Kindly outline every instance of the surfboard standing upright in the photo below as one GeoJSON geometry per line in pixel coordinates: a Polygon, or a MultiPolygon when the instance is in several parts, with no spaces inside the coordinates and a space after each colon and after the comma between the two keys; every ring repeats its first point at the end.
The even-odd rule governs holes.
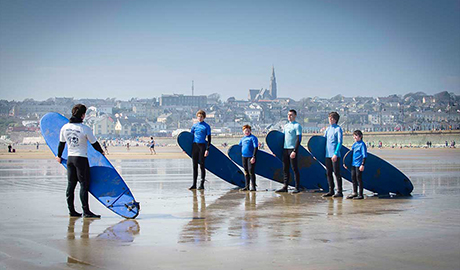
{"type": "MultiPolygon", "coordinates": [[[[387,195],[390,193],[406,196],[410,195],[413,189],[413,186],[410,180],[398,169],[386,161],[373,154],[368,152],[368,156],[366,159],[365,169],[362,176],[363,184],[364,188],[380,195],[387,195]]],[[[307,144],[310,151],[321,163],[325,164],[325,156],[326,138],[322,136],[312,136],[307,144]]],[[[352,161],[352,152],[348,153],[349,149],[343,146],[340,150],[343,158],[343,162],[350,170],[352,161]]],[[[351,182],[351,174],[349,170],[347,170],[341,166],[341,171],[342,177],[351,182]]]]}
{"type": "MultiPolygon", "coordinates": [[[[96,151],[88,141],[88,159],[90,167],[90,181],[89,192],[99,201],[110,210],[119,215],[126,218],[136,218],[140,210],[140,203],[136,202],[130,190],[122,178],[105,156],[96,151]]],[[[47,113],[40,121],[41,132],[47,144],[56,157],[58,149],[60,130],[64,124],[68,123],[68,119],[60,114],[56,113],[47,113]]],[[[62,165],[67,169],[67,145],[62,155],[62,165]]]]}
{"type": "MultiPolygon", "coordinates": [[[[304,188],[309,189],[317,189],[328,190],[328,184],[326,176],[326,172],[323,166],[317,161],[313,157],[303,146],[300,146],[298,152],[298,164],[300,175],[300,183],[304,188]]],[[[266,138],[266,142],[268,146],[278,159],[282,161],[283,156],[284,140],[284,134],[279,131],[273,130],[268,133],[266,138]]],[[[292,184],[293,180],[291,180],[289,185],[294,185],[292,184]]]]}
{"type": "MultiPolygon", "coordinates": [[[[222,179],[232,184],[242,188],[245,186],[245,182],[244,173],[223,153],[221,151],[211,144],[208,157],[206,157],[205,168],[212,173],[222,179]]],[[[179,145],[186,153],[190,158],[192,154],[193,134],[189,132],[185,131],[180,133],[177,139],[179,145]]]]}

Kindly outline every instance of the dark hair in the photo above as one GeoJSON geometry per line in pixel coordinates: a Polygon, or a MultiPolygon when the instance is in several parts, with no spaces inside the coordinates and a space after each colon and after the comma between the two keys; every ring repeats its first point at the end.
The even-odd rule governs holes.
{"type": "Polygon", "coordinates": [[[297,115],[297,114],[296,110],[292,109],[288,111],[291,112],[295,115],[297,115]]]}
{"type": "Polygon", "coordinates": [[[242,127],[243,130],[247,128],[247,129],[251,130],[251,126],[247,124],[242,127]]]}
{"type": "Polygon", "coordinates": [[[353,133],[353,135],[360,136],[358,137],[363,138],[363,133],[359,130],[355,130],[353,133]]]}
{"type": "Polygon", "coordinates": [[[72,109],[72,116],[76,118],[81,118],[83,114],[85,114],[87,109],[85,105],[81,104],[76,104],[72,109]]]}
{"type": "Polygon", "coordinates": [[[336,112],[330,112],[329,115],[329,117],[331,117],[336,120],[336,123],[338,123],[340,118],[340,115],[336,112]]]}
{"type": "Polygon", "coordinates": [[[205,117],[206,119],[206,114],[204,110],[199,110],[196,114],[197,117],[200,113],[202,115],[204,119],[205,117]]]}
{"type": "Polygon", "coordinates": [[[153,137],[149,137],[152,139],[153,139],[153,137]]]}

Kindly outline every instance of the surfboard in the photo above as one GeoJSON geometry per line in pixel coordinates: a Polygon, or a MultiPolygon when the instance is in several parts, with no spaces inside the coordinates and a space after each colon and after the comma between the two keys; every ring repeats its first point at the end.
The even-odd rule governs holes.
{"type": "MultiPolygon", "coordinates": [[[[309,140],[307,144],[308,149],[313,156],[323,165],[325,166],[326,154],[326,138],[322,136],[312,136],[309,140]]],[[[341,162],[342,164],[340,165],[341,171],[340,171],[342,178],[344,178],[349,181],[351,181],[351,176],[350,171],[347,170],[342,166],[343,162],[343,158],[345,155],[349,150],[348,148],[342,145],[341,149],[340,150],[341,158],[341,162]]]]}
{"type": "MultiPolygon", "coordinates": [[[[205,162],[205,168],[212,173],[223,180],[229,183],[237,186],[243,188],[245,185],[245,179],[244,174],[227,156],[214,146],[211,144],[208,157],[206,157],[205,162]]],[[[182,131],[179,135],[177,139],[178,144],[189,157],[192,157],[193,134],[187,131],[182,131]]]]}
{"type": "MultiPolygon", "coordinates": [[[[300,146],[297,153],[298,157],[298,164],[300,175],[300,182],[305,188],[310,189],[318,189],[328,190],[328,185],[325,168],[317,161],[313,157],[303,146],[300,146]]],[[[284,134],[279,131],[273,130],[268,133],[266,138],[266,142],[269,148],[278,159],[282,162],[283,157],[284,141],[284,134]]],[[[291,171],[291,178],[292,178],[290,182],[294,182],[293,178],[293,174],[291,171]]]]}
{"type": "MultiPolygon", "coordinates": [[[[384,160],[368,152],[368,156],[363,174],[363,188],[378,194],[381,195],[387,195],[391,192],[400,195],[410,195],[413,189],[413,186],[409,179],[402,172],[392,165],[384,160]]],[[[309,139],[308,146],[311,153],[323,164],[325,164],[325,158],[326,138],[322,136],[314,136],[309,139]]],[[[343,146],[340,151],[342,156],[342,162],[348,166],[348,170],[341,166],[341,176],[352,183],[350,170],[352,158],[351,153],[348,155],[349,149],[343,146]]]]}
{"type": "MultiPolygon", "coordinates": [[[[373,154],[368,152],[367,155],[365,166],[362,176],[364,188],[380,195],[386,195],[390,193],[393,193],[398,195],[409,196],[413,190],[413,185],[407,176],[391,164],[388,162],[373,154]]],[[[342,160],[350,172],[352,164],[352,159],[353,153],[349,151],[342,160]]]]}
{"type": "MultiPolygon", "coordinates": [[[[94,149],[88,141],[88,149],[87,154],[90,167],[90,182],[89,191],[96,199],[113,212],[123,217],[133,219],[137,217],[140,211],[140,204],[135,199],[129,188],[122,178],[106,157],[94,149]]],[[[41,132],[48,146],[56,157],[58,150],[60,130],[69,120],[61,114],[51,112],[42,117],[40,124],[41,132]]],[[[62,165],[67,169],[67,144],[62,156],[62,165]]]]}
{"type": "MultiPolygon", "coordinates": [[[[257,154],[256,159],[255,173],[261,176],[275,181],[279,183],[283,183],[283,165],[281,161],[271,154],[259,149],[257,154]]],[[[240,166],[243,167],[242,159],[241,146],[237,145],[232,145],[228,151],[228,155],[230,159],[240,166]]],[[[295,185],[292,183],[288,183],[292,186],[295,185]]]]}

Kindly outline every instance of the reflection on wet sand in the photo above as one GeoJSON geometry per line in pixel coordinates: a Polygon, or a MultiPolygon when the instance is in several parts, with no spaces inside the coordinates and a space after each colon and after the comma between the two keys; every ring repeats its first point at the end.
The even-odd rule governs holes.
{"type": "Polygon", "coordinates": [[[327,198],[328,202],[327,215],[337,216],[341,216],[343,212],[342,211],[343,200],[342,198],[340,199],[327,198]]]}
{"type": "MultiPolygon", "coordinates": [[[[91,225],[96,219],[81,218],[69,217],[67,233],[67,246],[68,258],[67,263],[90,265],[100,260],[100,256],[95,251],[100,244],[97,241],[106,240],[123,243],[133,242],[135,235],[139,234],[140,230],[140,226],[136,220],[123,220],[109,227],[95,237],[90,237],[90,229],[91,225]],[[82,221],[82,227],[80,237],[76,237],[76,227],[77,221],[82,221]]],[[[102,244],[103,247],[106,244],[102,244]]]]}
{"type": "Polygon", "coordinates": [[[235,190],[231,190],[220,197],[214,202],[208,206],[206,206],[204,191],[200,191],[192,190],[192,197],[193,219],[185,225],[180,235],[179,240],[180,243],[191,242],[198,242],[211,241],[212,237],[218,229],[221,229],[221,224],[228,220],[233,210],[241,204],[241,200],[246,195],[235,190]]]}
{"type": "Polygon", "coordinates": [[[244,202],[244,211],[242,216],[236,216],[232,218],[229,227],[229,235],[235,236],[245,240],[258,239],[258,229],[261,227],[257,213],[257,192],[246,192],[244,202]]]}

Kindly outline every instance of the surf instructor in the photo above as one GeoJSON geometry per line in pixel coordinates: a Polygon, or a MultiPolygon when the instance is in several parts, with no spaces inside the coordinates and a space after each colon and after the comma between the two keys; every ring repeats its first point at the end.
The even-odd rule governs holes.
{"type": "Polygon", "coordinates": [[[90,127],[82,123],[85,117],[87,107],[82,104],[77,104],[72,109],[72,116],[69,122],[62,127],[60,133],[60,142],[56,159],[60,164],[62,161],[62,156],[66,143],[68,147],[67,174],[68,182],[66,193],[67,203],[69,211],[69,215],[73,217],[81,217],[82,215],[75,210],[74,203],[74,192],[78,181],[80,184],[80,198],[83,211],[83,216],[86,218],[99,218],[102,216],[94,214],[90,211],[88,194],[90,181],[90,169],[87,154],[87,141],[89,141],[96,150],[102,154],[105,154],[93,133],[90,127]]]}

